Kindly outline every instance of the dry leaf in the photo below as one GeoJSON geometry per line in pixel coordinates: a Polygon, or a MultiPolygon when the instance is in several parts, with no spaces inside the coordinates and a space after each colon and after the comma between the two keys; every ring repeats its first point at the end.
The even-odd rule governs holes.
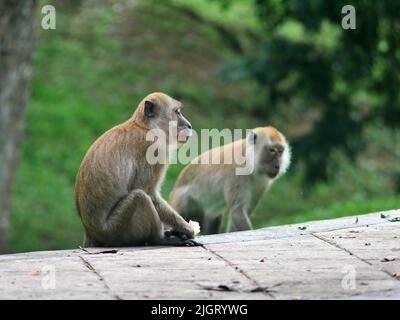
{"type": "Polygon", "coordinates": [[[387,262],[394,261],[398,258],[395,256],[386,256],[388,257],[383,257],[385,258],[381,259],[381,262],[387,262]]]}
{"type": "Polygon", "coordinates": [[[244,292],[251,292],[249,293],[258,292],[268,292],[268,288],[267,287],[253,286],[249,286],[231,285],[222,284],[218,285],[199,285],[206,290],[215,291],[223,291],[244,292]]]}
{"type": "Polygon", "coordinates": [[[39,271],[33,271],[29,273],[29,276],[38,276],[42,273],[39,271]]]}
{"type": "Polygon", "coordinates": [[[250,292],[268,292],[268,288],[264,287],[257,286],[255,287],[254,287],[248,290],[250,292]]]}
{"type": "Polygon", "coordinates": [[[207,290],[214,291],[238,291],[234,287],[222,284],[216,286],[212,285],[208,286],[199,285],[202,287],[207,290]]]}

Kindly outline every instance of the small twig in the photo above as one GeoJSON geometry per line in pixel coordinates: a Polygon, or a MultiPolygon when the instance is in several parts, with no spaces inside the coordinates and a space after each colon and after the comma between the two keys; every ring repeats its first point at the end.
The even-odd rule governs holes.
{"type": "Polygon", "coordinates": [[[120,250],[112,249],[103,250],[92,252],[88,250],[87,249],[80,246],[79,245],[79,249],[89,254],[105,254],[112,253],[114,254],[118,252],[120,250]]]}

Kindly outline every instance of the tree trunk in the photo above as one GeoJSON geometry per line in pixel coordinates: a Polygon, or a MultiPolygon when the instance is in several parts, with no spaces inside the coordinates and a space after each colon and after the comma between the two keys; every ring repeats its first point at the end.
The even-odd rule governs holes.
{"type": "Polygon", "coordinates": [[[25,109],[30,90],[30,82],[32,74],[32,61],[35,41],[34,28],[36,0],[0,0],[0,7],[0,253],[9,252],[10,217],[12,188],[19,156],[19,147],[23,133],[25,109]]]}

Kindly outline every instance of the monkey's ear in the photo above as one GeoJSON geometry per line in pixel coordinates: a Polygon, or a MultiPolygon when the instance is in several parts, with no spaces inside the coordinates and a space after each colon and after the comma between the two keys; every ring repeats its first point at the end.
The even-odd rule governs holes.
{"type": "Polygon", "coordinates": [[[154,102],[147,100],[146,100],[144,104],[144,113],[145,117],[150,118],[151,118],[155,116],[155,112],[156,106],[154,102]]]}
{"type": "Polygon", "coordinates": [[[253,132],[255,131],[250,131],[250,133],[248,135],[248,139],[249,143],[250,143],[254,145],[256,144],[258,137],[257,133],[253,132]]]}

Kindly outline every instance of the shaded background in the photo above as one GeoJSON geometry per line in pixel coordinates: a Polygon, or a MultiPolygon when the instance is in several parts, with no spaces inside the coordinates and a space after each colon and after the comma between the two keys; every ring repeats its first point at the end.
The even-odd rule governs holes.
{"type": "MultiPolygon", "coordinates": [[[[357,30],[342,30],[341,25],[343,1],[215,0],[156,0],[94,1],[69,0],[65,1],[39,1],[37,13],[37,37],[31,98],[28,103],[25,133],[12,201],[11,228],[11,250],[17,251],[70,248],[81,244],[83,231],[73,203],[75,174],[86,151],[100,134],[129,117],[142,97],[153,91],[162,91],[182,101],[186,106],[185,113],[195,128],[252,128],[257,126],[274,125],[286,134],[293,147],[293,167],[263,198],[252,219],[256,227],[358,214],[400,207],[400,134],[398,127],[400,120],[399,96],[400,80],[400,3],[396,1],[351,1],[357,11],[357,30]],[[41,7],[45,4],[55,5],[57,12],[57,30],[40,29],[41,7]]],[[[174,165],[169,168],[162,192],[167,199],[182,166],[174,165]]]]}

